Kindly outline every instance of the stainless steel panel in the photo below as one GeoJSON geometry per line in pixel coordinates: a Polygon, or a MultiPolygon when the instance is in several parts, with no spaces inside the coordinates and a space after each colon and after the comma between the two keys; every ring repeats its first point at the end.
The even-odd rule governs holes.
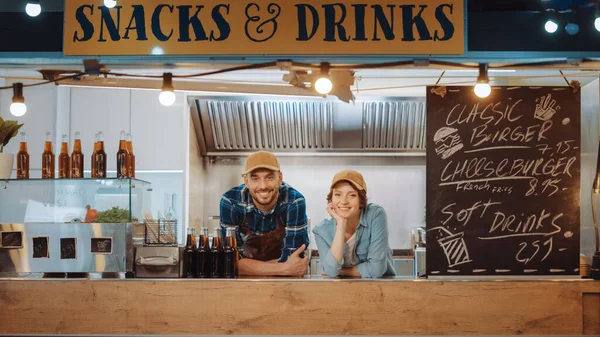
{"type": "Polygon", "coordinates": [[[133,263],[132,228],[130,223],[124,224],[95,223],[91,224],[87,223],[28,223],[24,224],[0,224],[0,232],[19,231],[23,233],[22,248],[0,248],[0,272],[31,272],[35,273],[48,272],[124,272],[133,271],[133,263]],[[76,238],[76,259],[61,259],[60,238],[76,238]],[[48,237],[48,258],[33,258],[33,237],[48,237]],[[112,249],[110,253],[92,253],[91,238],[112,238],[112,249]]]}
{"type": "Polygon", "coordinates": [[[179,247],[136,247],[135,268],[135,276],[138,278],[160,278],[162,277],[175,278],[179,277],[181,255],[179,247]]]}
{"type": "Polygon", "coordinates": [[[209,152],[216,150],[226,151],[255,150],[253,149],[280,150],[293,149],[297,150],[328,149],[332,147],[331,137],[333,102],[329,101],[305,100],[292,101],[288,100],[246,100],[238,98],[221,97],[216,99],[198,99],[196,106],[200,116],[199,120],[207,120],[209,125],[201,124],[205,132],[197,133],[199,137],[213,137],[209,139],[204,139],[204,143],[213,145],[209,152]]]}
{"type": "Polygon", "coordinates": [[[388,101],[375,101],[365,102],[362,104],[363,114],[363,148],[371,150],[391,149],[412,150],[425,150],[425,106],[424,102],[417,99],[410,100],[388,101]]]}

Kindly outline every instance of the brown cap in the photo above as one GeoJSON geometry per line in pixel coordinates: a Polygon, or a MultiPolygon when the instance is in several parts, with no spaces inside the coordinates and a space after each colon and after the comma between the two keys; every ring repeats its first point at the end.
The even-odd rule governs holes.
{"type": "Polygon", "coordinates": [[[246,166],[245,170],[243,174],[244,175],[253,171],[260,168],[263,168],[275,171],[279,171],[280,169],[279,163],[276,157],[273,153],[265,151],[258,151],[249,155],[246,162],[246,166]]]}
{"type": "Polygon", "coordinates": [[[344,170],[337,173],[334,177],[331,186],[332,189],[338,182],[343,181],[347,181],[353,185],[356,189],[361,190],[367,191],[367,187],[362,174],[356,171],[352,170],[344,170]]]}

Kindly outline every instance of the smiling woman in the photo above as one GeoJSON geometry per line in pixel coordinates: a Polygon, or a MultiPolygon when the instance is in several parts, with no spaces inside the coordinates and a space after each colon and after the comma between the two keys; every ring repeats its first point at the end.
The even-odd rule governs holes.
{"type": "Polygon", "coordinates": [[[313,231],[322,260],[324,272],[330,277],[343,276],[351,276],[367,278],[378,278],[384,275],[395,275],[392,259],[392,251],[389,246],[388,239],[387,217],[385,211],[381,206],[367,202],[367,188],[363,176],[359,172],[351,170],[343,170],[334,176],[327,199],[328,203],[326,210],[332,218],[323,220],[313,231]]]}

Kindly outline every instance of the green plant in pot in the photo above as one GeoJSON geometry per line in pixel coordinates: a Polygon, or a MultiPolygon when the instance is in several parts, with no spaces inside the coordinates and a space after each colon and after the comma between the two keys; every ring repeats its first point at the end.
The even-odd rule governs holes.
{"type": "Polygon", "coordinates": [[[17,136],[19,129],[25,124],[18,124],[18,121],[6,120],[0,118],[0,179],[9,179],[11,175],[13,167],[14,155],[13,153],[4,153],[4,148],[9,142],[13,137],[17,136]]]}

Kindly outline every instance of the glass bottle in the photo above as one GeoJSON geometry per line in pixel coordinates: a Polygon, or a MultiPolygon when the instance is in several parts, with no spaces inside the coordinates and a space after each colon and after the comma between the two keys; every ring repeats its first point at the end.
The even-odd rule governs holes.
{"type": "Polygon", "coordinates": [[[196,254],[196,249],[194,246],[194,228],[188,228],[187,231],[186,246],[183,253],[183,271],[182,278],[194,278],[194,257],[196,254]]]}
{"type": "Polygon", "coordinates": [[[97,178],[98,176],[97,156],[96,156],[98,149],[98,133],[96,133],[94,137],[94,141],[93,152],[91,156],[91,177],[93,178],[97,178]]]}
{"type": "Polygon", "coordinates": [[[128,176],[131,178],[135,178],[135,156],[133,152],[132,140],[132,136],[128,133],[126,136],[127,140],[128,160],[128,176]]]}
{"type": "Polygon", "coordinates": [[[127,148],[126,132],[121,130],[120,134],[119,149],[117,153],[117,178],[125,178],[129,177],[129,165],[128,161],[129,155],[127,148]]]}
{"type": "Polygon", "coordinates": [[[226,278],[235,278],[236,262],[236,253],[234,247],[234,231],[230,228],[226,228],[226,238],[224,247],[223,252],[223,276],[226,278]]]}
{"type": "Polygon", "coordinates": [[[104,149],[104,136],[103,132],[99,132],[98,135],[98,145],[97,147],[98,149],[95,156],[96,156],[97,174],[98,178],[106,178],[107,161],[107,157],[106,153],[104,149]]]}
{"type": "Polygon", "coordinates": [[[210,246],[208,234],[208,228],[204,227],[201,227],[198,240],[198,247],[196,253],[196,277],[202,278],[206,278],[210,276],[210,246]]]}
{"type": "Polygon", "coordinates": [[[50,132],[46,132],[46,139],[42,156],[42,179],[55,179],[55,156],[53,152],[53,147],[52,136],[50,132]]]}
{"type": "Polygon", "coordinates": [[[212,246],[210,250],[211,256],[211,261],[210,265],[211,269],[210,277],[214,278],[218,278],[223,276],[223,248],[221,236],[221,231],[219,227],[214,229],[212,241],[212,246]]]}
{"type": "Polygon", "coordinates": [[[72,178],[83,178],[84,166],[84,156],[82,152],[81,143],[81,136],[80,132],[76,132],[75,137],[73,151],[71,155],[71,164],[72,168],[71,175],[72,178]]]}
{"type": "Polygon", "coordinates": [[[29,156],[28,152],[26,135],[25,131],[20,133],[21,138],[19,148],[17,155],[17,174],[16,179],[29,179],[29,156]]]}
{"type": "Polygon", "coordinates": [[[70,166],[70,158],[68,150],[68,137],[65,133],[62,135],[61,150],[58,159],[58,163],[59,169],[58,174],[58,178],[70,178],[71,167],[70,166]]]}

